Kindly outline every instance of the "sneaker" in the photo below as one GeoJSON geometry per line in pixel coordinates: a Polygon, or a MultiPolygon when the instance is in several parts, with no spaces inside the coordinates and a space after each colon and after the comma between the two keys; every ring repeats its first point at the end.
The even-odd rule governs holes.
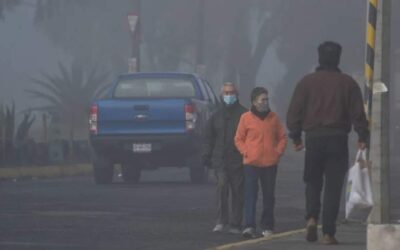
{"type": "Polygon", "coordinates": [[[222,224],[218,224],[214,227],[213,232],[223,232],[224,228],[224,225],[222,224]]]}
{"type": "Polygon", "coordinates": [[[306,228],[306,240],[309,242],[316,242],[318,240],[317,227],[317,223],[315,219],[314,218],[310,218],[307,223],[306,228]]]}
{"type": "Polygon", "coordinates": [[[242,236],[245,238],[249,238],[247,239],[254,238],[256,237],[255,233],[255,229],[250,227],[245,229],[244,229],[242,233],[242,236]]]}
{"type": "Polygon", "coordinates": [[[264,230],[262,233],[263,236],[265,237],[269,237],[273,235],[274,234],[272,230],[264,230]]]}
{"type": "Polygon", "coordinates": [[[326,245],[335,245],[339,244],[337,240],[334,236],[332,236],[325,234],[323,237],[322,243],[326,245]]]}
{"type": "Polygon", "coordinates": [[[234,234],[240,234],[241,232],[241,230],[237,227],[230,227],[229,229],[229,233],[234,234]]]}

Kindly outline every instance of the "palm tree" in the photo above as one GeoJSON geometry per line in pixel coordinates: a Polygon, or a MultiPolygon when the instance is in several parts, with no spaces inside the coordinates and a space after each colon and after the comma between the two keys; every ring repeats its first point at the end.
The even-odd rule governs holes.
{"type": "Polygon", "coordinates": [[[42,72],[42,78],[30,78],[33,83],[42,89],[33,88],[26,91],[34,98],[42,99],[47,102],[47,105],[32,109],[48,112],[59,118],[61,122],[67,125],[69,132],[69,151],[72,158],[73,144],[76,130],[80,128],[87,128],[88,112],[90,105],[93,100],[102,96],[109,87],[108,80],[110,74],[101,72],[94,68],[90,70],[86,70],[82,67],[78,67],[74,62],[69,69],[61,63],[58,63],[60,73],[56,75],[50,75],[42,72]]]}
{"type": "Polygon", "coordinates": [[[6,164],[11,162],[13,160],[14,152],[13,140],[14,136],[15,118],[15,105],[13,101],[11,108],[7,105],[0,104],[0,136],[1,146],[0,144],[1,152],[1,162],[6,164]]]}

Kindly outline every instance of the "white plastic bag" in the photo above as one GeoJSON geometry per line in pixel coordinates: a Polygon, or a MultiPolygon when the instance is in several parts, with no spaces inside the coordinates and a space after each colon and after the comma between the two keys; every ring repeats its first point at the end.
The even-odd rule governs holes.
{"type": "Polygon", "coordinates": [[[357,154],[356,160],[355,164],[351,167],[349,171],[346,192],[346,220],[358,220],[365,221],[367,218],[373,206],[373,199],[372,195],[371,182],[365,150],[359,150],[357,154]]]}

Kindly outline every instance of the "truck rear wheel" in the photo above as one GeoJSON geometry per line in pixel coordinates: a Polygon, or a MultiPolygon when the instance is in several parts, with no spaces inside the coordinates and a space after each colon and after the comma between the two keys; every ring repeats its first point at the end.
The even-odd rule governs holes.
{"type": "Polygon", "coordinates": [[[122,172],[122,177],[124,182],[134,184],[132,183],[137,183],[140,181],[141,173],[141,169],[136,166],[132,166],[127,164],[123,164],[121,168],[122,172]]]}
{"type": "Polygon", "coordinates": [[[112,183],[113,179],[114,169],[113,164],[108,160],[102,157],[96,157],[93,162],[93,170],[94,180],[96,184],[108,184],[112,183]]]}

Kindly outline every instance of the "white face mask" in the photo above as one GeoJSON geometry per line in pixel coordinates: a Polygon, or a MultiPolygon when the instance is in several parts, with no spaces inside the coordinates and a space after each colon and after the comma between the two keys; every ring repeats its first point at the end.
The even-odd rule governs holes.
{"type": "Polygon", "coordinates": [[[223,101],[224,101],[226,105],[230,105],[234,104],[237,100],[237,99],[236,95],[223,95],[223,101]]]}

